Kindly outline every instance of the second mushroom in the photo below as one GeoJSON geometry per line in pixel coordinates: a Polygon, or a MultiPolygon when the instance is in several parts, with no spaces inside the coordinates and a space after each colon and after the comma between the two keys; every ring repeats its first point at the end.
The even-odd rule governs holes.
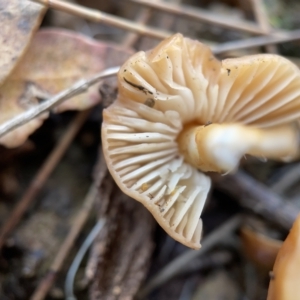
{"type": "Polygon", "coordinates": [[[235,170],[239,164],[240,158],[247,154],[259,157],[288,161],[298,156],[298,125],[296,121],[300,116],[300,71],[296,66],[286,59],[277,55],[263,54],[219,61],[212,54],[209,48],[201,43],[176,34],[162,42],[154,49],[148,52],[138,52],[123,65],[118,74],[119,93],[116,102],[103,112],[102,138],[103,148],[109,170],[122,191],[144,204],[168,234],[178,241],[192,248],[199,249],[202,226],[200,217],[211,184],[209,178],[201,172],[213,171],[227,173],[235,170]]]}

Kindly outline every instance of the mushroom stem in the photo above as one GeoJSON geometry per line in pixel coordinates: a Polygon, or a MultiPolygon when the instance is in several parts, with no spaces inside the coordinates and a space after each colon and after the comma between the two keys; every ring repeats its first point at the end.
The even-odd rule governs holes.
{"type": "Polygon", "coordinates": [[[294,159],[298,153],[298,130],[296,124],[289,124],[265,129],[257,128],[236,123],[231,124],[212,124],[204,126],[189,126],[182,131],[178,138],[179,148],[187,161],[199,169],[203,171],[228,172],[232,171],[237,167],[242,156],[248,154],[259,157],[275,159],[287,161],[294,159]]]}

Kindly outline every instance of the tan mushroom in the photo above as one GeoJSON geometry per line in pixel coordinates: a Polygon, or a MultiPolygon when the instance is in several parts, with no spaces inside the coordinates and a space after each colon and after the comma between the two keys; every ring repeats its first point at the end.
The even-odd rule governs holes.
{"type": "Polygon", "coordinates": [[[280,249],[275,262],[271,276],[271,279],[268,294],[268,300],[300,300],[300,288],[299,284],[300,280],[300,214],[294,223],[292,228],[288,236],[280,249]]]}
{"type": "Polygon", "coordinates": [[[238,165],[240,158],[246,154],[250,154],[261,157],[289,160],[298,155],[298,129],[294,122],[300,115],[300,73],[297,67],[287,60],[279,56],[263,54],[234,59],[228,59],[221,62],[214,57],[208,47],[200,43],[177,34],[161,42],[153,51],[136,53],[121,68],[118,75],[119,93],[117,101],[103,112],[102,138],[103,148],[109,170],[117,183],[124,192],[145,205],[164,229],[175,239],[191,248],[199,248],[202,225],[200,217],[211,184],[209,178],[198,171],[216,171],[225,173],[234,170],[238,165]]]}

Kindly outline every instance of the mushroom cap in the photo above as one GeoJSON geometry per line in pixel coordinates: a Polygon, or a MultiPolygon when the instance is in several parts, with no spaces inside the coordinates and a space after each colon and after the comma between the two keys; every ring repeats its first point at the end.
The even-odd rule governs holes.
{"type": "Polygon", "coordinates": [[[273,268],[273,275],[271,279],[268,294],[268,300],[278,300],[282,299],[287,300],[296,300],[300,299],[300,290],[299,286],[300,270],[300,214],[294,223],[290,232],[279,251],[273,268]]]}
{"type": "Polygon", "coordinates": [[[287,60],[277,55],[263,54],[219,61],[213,56],[209,48],[201,43],[184,37],[179,33],[161,42],[153,51],[136,53],[122,66],[118,74],[119,92],[116,102],[103,112],[102,137],[103,149],[109,170],[119,186],[125,193],[144,204],[167,233],[180,242],[192,248],[199,248],[202,224],[200,217],[211,184],[209,178],[184,161],[183,157],[178,150],[177,137],[186,124],[229,123],[235,122],[264,127],[279,125],[293,121],[300,116],[300,73],[297,67],[287,60]]]}

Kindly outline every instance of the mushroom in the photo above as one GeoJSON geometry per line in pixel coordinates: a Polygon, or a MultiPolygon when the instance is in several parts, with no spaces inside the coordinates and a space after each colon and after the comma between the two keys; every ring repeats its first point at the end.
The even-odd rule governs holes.
{"type": "Polygon", "coordinates": [[[290,232],[279,251],[271,275],[271,279],[268,294],[268,300],[300,300],[300,295],[299,280],[300,276],[299,271],[300,273],[300,214],[294,223],[292,228],[290,232]]]}
{"type": "Polygon", "coordinates": [[[122,66],[118,74],[119,93],[115,102],[103,112],[102,137],[103,149],[109,170],[120,188],[128,195],[144,204],[168,234],[178,241],[192,248],[199,249],[202,226],[200,217],[211,183],[209,177],[199,171],[231,172],[237,168],[240,158],[246,154],[289,161],[298,155],[298,129],[295,121],[300,115],[300,73],[297,67],[286,59],[276,55],[264,54],[220,61],[215,58],[208,47],[196,41],[184,37],[179,33],[161,42],[153,51],[136,53],[122,66]]]}

